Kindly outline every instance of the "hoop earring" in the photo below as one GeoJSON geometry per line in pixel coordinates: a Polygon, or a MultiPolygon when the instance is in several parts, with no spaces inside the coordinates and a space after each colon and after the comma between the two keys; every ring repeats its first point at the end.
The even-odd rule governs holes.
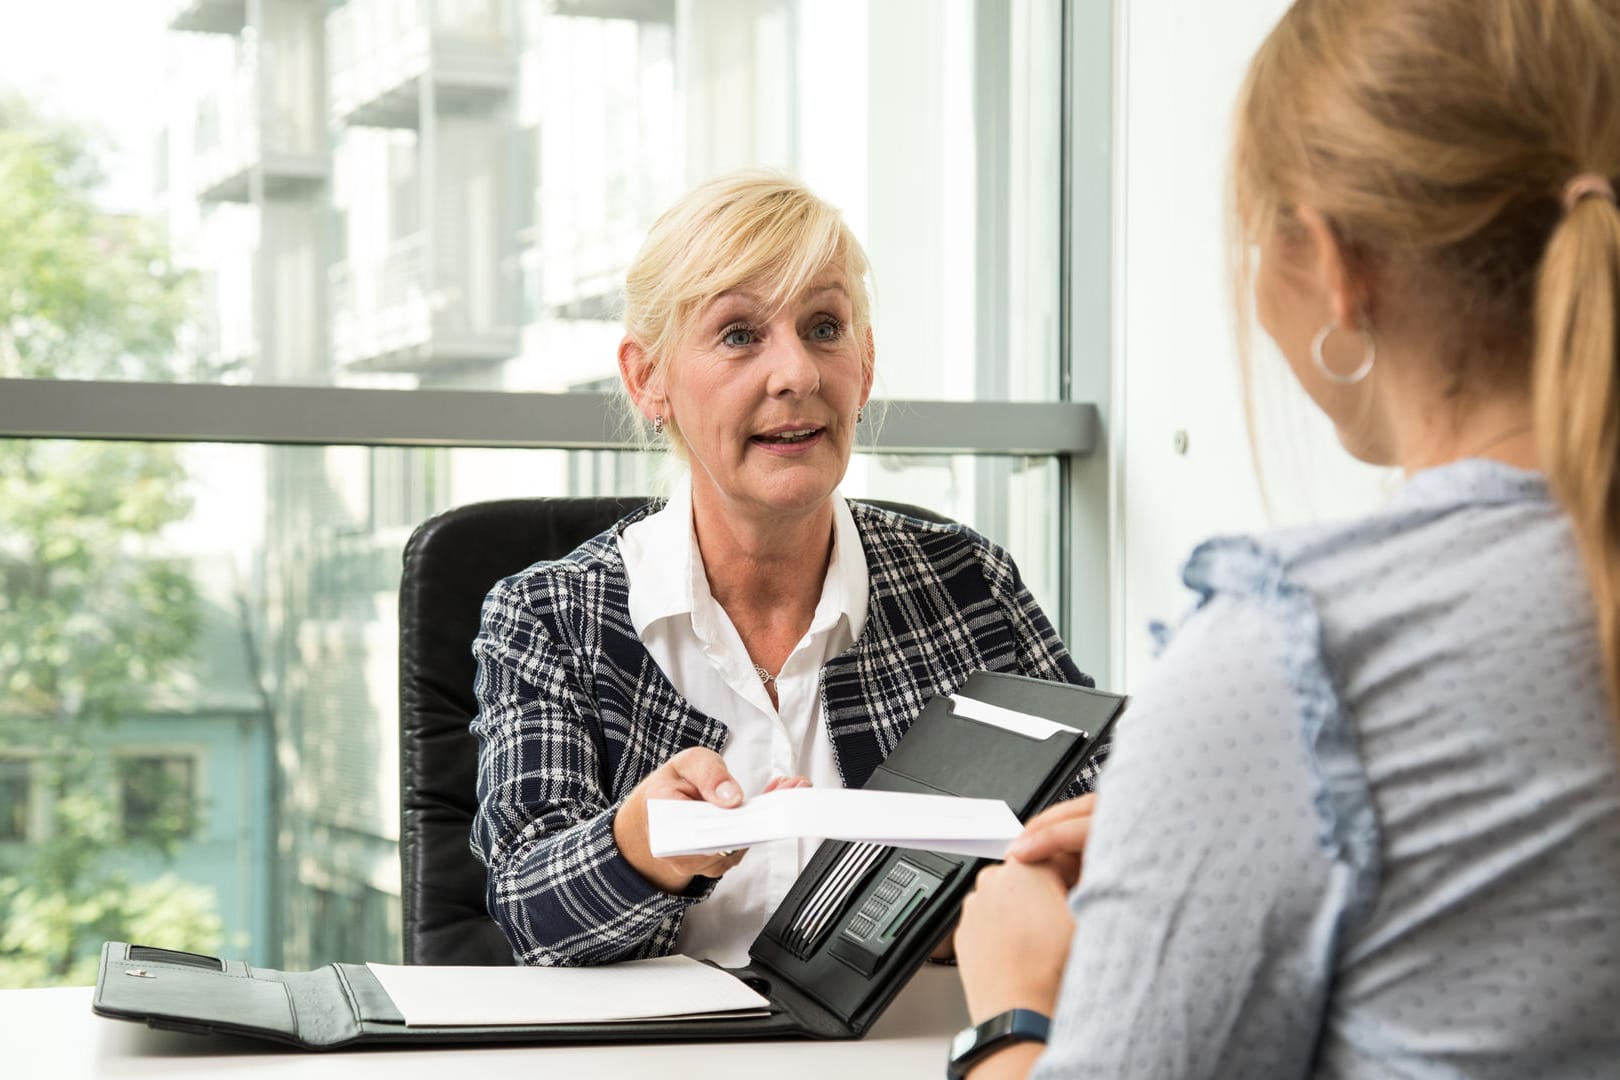
{"type": "Polygon", "coordinates": [[[1327,340],[1335,330],[1339,329],[1339,322],[1335,319],[1320,329],[1313,339],[1311,346],[1311,358],[1316,369],[1324,378],[1337,385],[1354,385],[1363,381],[1373,369],[1376,359],[1376,341],[1371,329],[1361,329],[1366,341],[1362,362],[1355,370],[1347,374],[1341,374],[1330,370],[1324,358],[1323,349],[1327,340]]]}
{"type": "Polygon", "coordinates": [[[663,435],[665,428],[665,421],[662,414],[656,414],[653,419],[653,431],[654,435],[663,435]]]}

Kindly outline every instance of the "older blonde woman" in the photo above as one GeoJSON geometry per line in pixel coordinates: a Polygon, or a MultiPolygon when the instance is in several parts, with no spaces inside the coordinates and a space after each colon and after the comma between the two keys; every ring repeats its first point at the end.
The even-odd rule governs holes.
{"type": "Polygon", "coordinates": [[[680,951],[736,965],[813,852],[809,843],[781,842],[726,856],[655,859],[648,848],[645,803],[651,797],[703,799],[726,806],[781,784],[861,785],[932,695],[952,692],[977,668],[1087,684],[1005,553],[967,528],[928,523],[843,499],[838,493],[874,376],[866,257],[837,212],[797,183],[775,174],[741,174],[701,185],[657,221],[628,275],[620,367],[628,397],[690,469],[666,503],[638,511],[560,561],[541,563],[499,584],[487,599],[475,651],[479,665],[480,807],[472,842],[489,869],[489,908],[523,963],[590,964],[680,951]]]}

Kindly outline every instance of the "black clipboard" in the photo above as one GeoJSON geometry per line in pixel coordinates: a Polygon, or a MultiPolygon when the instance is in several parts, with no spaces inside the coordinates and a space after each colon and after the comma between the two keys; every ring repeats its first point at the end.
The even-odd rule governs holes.
{"type": "MultiPolygon", "coordinates": [[[[853,1039],[864,1035],[948,931],[984,859],[830,840],[823,843],[750,948],[750,963],[742,969],[727,969],[771,1001],[769,1015],[732,1018],[476,1027],[410,1027],[365,964],[335,963],[307,972],[262,969],[237,961],[118,942],[104,944],[92,1006],[97,1014],[171,1030],[254,1037],[314,1050],[381,1044],[630,1042],[789,1038],[853,1039]]],[[[1040,738],[958,714],[947,696],[932,699],[865,786],[872,789],[1001,798],[1024,820],[1060,797],[1107,737],[1127,700],[1120,695],[1009,674],[976,672],[957,694],[1060,725],[1040,738]]]]}

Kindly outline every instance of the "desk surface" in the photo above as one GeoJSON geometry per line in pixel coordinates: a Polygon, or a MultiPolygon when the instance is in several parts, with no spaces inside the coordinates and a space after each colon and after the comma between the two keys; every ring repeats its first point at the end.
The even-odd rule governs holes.
{"type": "Polygon", "coordinates": [[[472,1075],[481,1080],[535,1080],[540,1077],[657,1078],[664,1080],[710,1080],[731,1076],[776,1080],[873,1076],[935,1078],[942,1075],[950,1036],[966,1024],[966,1012],[955,968],[924,966],[863,1041],[787,1041],[601,1046],[519,1046],[300,1052],[253,1040],[158,1031],[130,1022],[101,1018],[90,1012],[91,987],[0,991],[0,1073],[17,1079],[86,1080],[90,1078],[218,1078],[341,1077],[345,1080],[438,1080],[472,1075]]]}

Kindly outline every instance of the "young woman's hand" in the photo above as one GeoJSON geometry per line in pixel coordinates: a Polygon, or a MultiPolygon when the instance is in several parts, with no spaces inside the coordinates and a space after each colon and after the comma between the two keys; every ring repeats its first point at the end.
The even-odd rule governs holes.
{"type": "Polygon", "coordinates": [[[1078,882],[1095,806],[1095,794],[1087,794],[1052,806],[1031,818],[1020,835],[1008,848],[1008,859],[1024,863],[1050,863],[1062,876],[1068,888],[1072,889],[1078,882]]]}
{"type": "Polygon", "coordinates": [[[1051,863],[1008,862],[983,868],[964,904],[955,936],[956,953],[970,1015],[976,1023],[1013,1007],[1031,1008],[1050,1016],[1056,1004],[1074,925],[1066,900],[1070,889],[1059,867],[1051,863]]]}

